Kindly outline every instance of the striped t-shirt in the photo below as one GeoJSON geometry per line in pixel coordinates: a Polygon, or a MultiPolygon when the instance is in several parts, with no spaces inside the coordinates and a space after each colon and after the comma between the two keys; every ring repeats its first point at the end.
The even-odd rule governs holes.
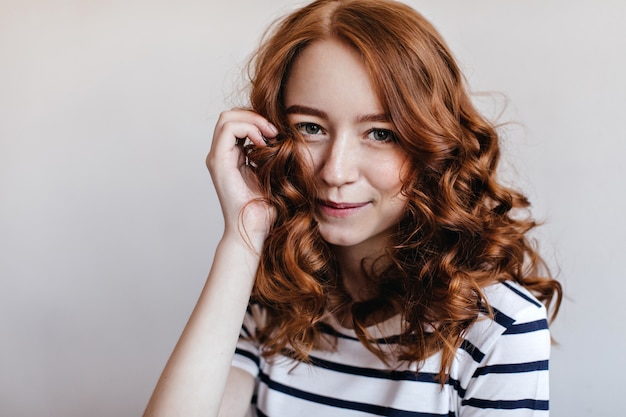
{"type": "MultiPolygon", "coordinates": [[[[263,319],[263,311],[259,306],[251,305],[244,321],[240,340],[233,361],[233,366],[242,368],[258,378],[252,405],[252,415],[273,417],[318,416],[413,416],[417,417],[452,416],[465,417],[484,416],[495,417],[548,416],[549,396],[548,362],[551,344],[545,309],[528,291],[513,282],[493,284],[483,290],[495,314],[494,320],[486,318],[474,323],[467,331],[451,367],[449,378],[443,388],[436,378],[440,368],[440,355],[434,355],[419,366],[396,361],[386,365],[360,343],[351,329],[342,328],[335,320],[329,322],[336,337],[336,349],[311,351],[311,363],[295,365],[292,359],[280,356],[267,360],[261,357],[259,349],[249,338],[263,319]]],[[[381,341],[392,341],[400,328],[399,317],[394,317],[368,329],[371,335],[381,341]]],[[[393,341],[384,347],[393,352],[393,341]]]]}

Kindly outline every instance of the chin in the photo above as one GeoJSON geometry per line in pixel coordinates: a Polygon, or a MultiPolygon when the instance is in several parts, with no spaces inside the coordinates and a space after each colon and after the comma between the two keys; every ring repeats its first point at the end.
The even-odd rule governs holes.
{"type": "Polygon", "coordinates": [[[323,235],[322,236],[323,240],[327,243],[334,246],[339,246],[346,247],[353,246],[357,243],[352,239],[343,238],[331,237],[327,237],[323,235]]]}
{"type": "Polygon", "coordinates": [[[365,243],[370,241],[369,236],[364,236],[353,233],[349,234],[327,234],[321,233],[321,236],[324,240],[328,244],[333,246],[347,248],[356,248],[365,243]]]}
{"type": "Polygon", "coordinates": [[[338,246],[352,246],[358,244],[359,240],[355,238],[354,234],[350,234],[340,233],[341,234],[333,233],[326,233],[322,230],[320,230],[320,235],[325,242],[331,245],[338,246]]]}

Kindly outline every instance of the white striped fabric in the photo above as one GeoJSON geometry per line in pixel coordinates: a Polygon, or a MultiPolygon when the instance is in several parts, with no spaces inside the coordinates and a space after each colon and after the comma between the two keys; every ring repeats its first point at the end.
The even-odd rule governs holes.
{"type": "MultiPolygon", "coordinates": [[[[507,282],[493,285],[485,289],[485,293],[496,314],[494,320],[486,318],[478,321],[467,331],[451,368],[449,379],[443,388],[435,379],[440,367],[439,355],[428,358],[418,370],[416,365],[397,362],[386,366],[357,340],[353,331],[342,327],[331,318],[329,322],[336,336],[336,349],[312,351],[310,364],[296,364],[284,355],[266,361],[260,356],[258,347],[247,339],[263,319],[263,311],[259,306],[251,305],[242,328],[242,333],[232,365],[245,369],[257,378],[257,387],[251,410],[260,417],[331,416],[343,417],[364,416],[410,416],[507,417],[548,416],[549,394],[548,363],[550,351],[550,341],[545,308],[523,288],[516,284],[507,282]]],[[[369,329],[371,334],[380,340],[391,353],[394,348],[393,337],[400,329],[399,317],[395,317],[369,329]]]]}

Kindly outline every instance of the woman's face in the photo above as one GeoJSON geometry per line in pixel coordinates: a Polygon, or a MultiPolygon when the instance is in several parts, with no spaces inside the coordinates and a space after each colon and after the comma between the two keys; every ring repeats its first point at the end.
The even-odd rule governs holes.
{"type": "Polygon", "coordinates": [[[305,48],[295,61],[287,80],[284,97],[289,122],[304,138],[318,185],[318,191],[315,217],[322,237],[332,245],[362,249],[366,252],[377,252],[388,242],[389,232],[404,215],[407,200],[401,193],[403,170],[407,157],[396,142],[394,128],[374,92],[367,71],[358,54],[350,47],[335,40],[314,42],[305,48]]]}

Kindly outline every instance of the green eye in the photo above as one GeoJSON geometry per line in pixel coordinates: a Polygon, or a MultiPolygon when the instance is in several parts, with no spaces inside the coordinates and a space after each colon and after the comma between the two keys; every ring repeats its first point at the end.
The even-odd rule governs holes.
{"type": "Polygon", "coordinates": [[[368,136],[375,141],[380,142],[389,142],[396,141],[396,139],[395,135],[392,131],[385,129],[373,129],[369,132],[368,136]]]}
{"type": "Polygon", "coordinates": [[[318,124],[306,122],[304,123],[300,123],[296,125],[297,130],[301,133],[303,134],[310,135],[315,135],[322,134],[323,132],[321,127],[318,124]]]}

